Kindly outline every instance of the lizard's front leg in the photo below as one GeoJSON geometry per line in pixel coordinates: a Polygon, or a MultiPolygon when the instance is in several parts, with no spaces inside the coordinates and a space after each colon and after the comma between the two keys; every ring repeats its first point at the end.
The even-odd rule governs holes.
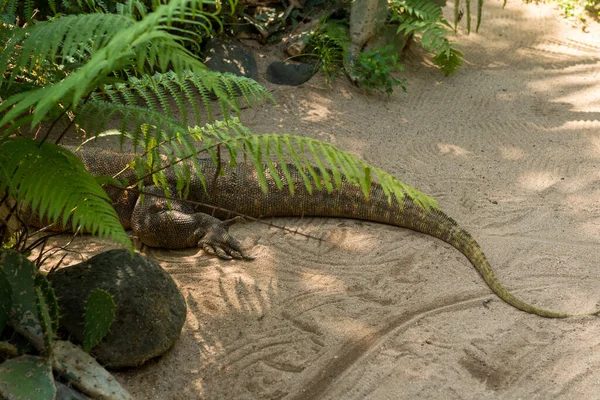
{"type": "MultiPolygon", "coordinates": [[[[222,221],[207,214],[195,212],[192,206],[183,202],[172,200],[170,209],[167,200],[163,198],[146,195],[143,201],[138,199],[131,218],[131,226],[136,236],[147,246],[174,249],[194,247],[199,247],[209,254],[214,254],[223,259],[252,259],[252,257],[244,253],[238,241],[228,233],[228,228],[238,218],[222,221]]],[[[152,194],[163,195],[162,191],[156,187],[145,188],[145,192],[152,194]]]]}

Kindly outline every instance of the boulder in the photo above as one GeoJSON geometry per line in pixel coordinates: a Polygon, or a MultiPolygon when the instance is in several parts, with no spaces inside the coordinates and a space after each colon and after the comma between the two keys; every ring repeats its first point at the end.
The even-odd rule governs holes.
{"type": "Polygon", "coordinates": [[[114,321],[107,336],[90,352],[106,367],[115,368],[138,366],[150,359],[159,356],[171,348],[179,336],[186,317],[186,304],[183,296],[169,274],[162,269],[158,263],[137,253],[132,256],[127,250],[112,250],[96,255],[85,262],[57,270],[48,274],[48,278],[57,296],[60,310],[60,327],[68,332],[72,341],[82,343],[83,336],[85,304],[91,292],[96,289],[104,289],[112,295],[116,305],[114,321]]]}

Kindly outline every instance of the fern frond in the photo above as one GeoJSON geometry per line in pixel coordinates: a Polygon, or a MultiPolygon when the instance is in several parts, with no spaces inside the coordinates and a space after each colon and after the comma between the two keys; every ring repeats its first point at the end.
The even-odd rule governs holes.
{"type": "Polygon", "coordinates": [[[121,224],[108,196],[94,178],[89,174],[80,160],[67,150],[50,143],[39,143],[28,138],[0,138],[0,193],[6,193],[18,203],[38,211],[40,217],[66,226],[70,219],[74,231],[79,227],[100,237],[110,237],[118,243],[132,249],[131,243],[121,224]]]}
{"type": "MultiPolygon", "coordinates": [[[[340,150],[334,146],[314,139],[296,135],[262,134],[256,135],[235,135],[225,141],[230,152],[231,159],[236,160],[233,156],[237,153],[241,154],[256,166],[260,183],[263,188],[267,187],[266,178],[262,172],[264,163],[270,171],[274,171],[277,166],[285,171],[290,160],[300,171],[308,171],[303,177],[304,183],[309,193],[315,188],[319,190],[326,189],[329,193],[341,187],[341,176],[349,182],[361,188],[364,195],[368,197],[372,181],[378,182],[387,196],[390,202],[394,196],[398,201],[408,196],[417,204],[427,209],[437,207],[436,201],[408,185],[403,183],[383,170],[369,165],[351,154],[340,150]],[[231,148],[236,149],[236,153],[231,153],[231,148]]],[[[292,195],[294,194],[294,185],[288,174],[284,174],[286,180],[285,184],[292,195]]],[[[278,182],[278,188],[284,188],[284,182],[278,182]]]]}
{"type": "Polygon", "coordinates": [[[8,25],[14,25],[16,20],[18,1],[16,0],[2,0],[0,3],[0,22],[4,23],[8,25]]]}
{"type": "Polygon", "coordinates": [[[401,10],[392,18],[399,22],[398,33],[411,34],[419,35],[422,47],[431,52],[435,53],[433,60],[436,65],[447,75],[452,73],[463,64],[463,54],[455,48],[456,45],[449,41],[446,37],[452,33],[450,24],[444,19],[440,6],[430,0],[394,0],[394,9],[401,10]]]}
{"type": "MultiPolygon", "coordinates": [[[[213,17],[213,13],[203,13],[197,9],[203,2],[196,0],[173,0],[168,3],[158,6],[155,11],[146,15],[139,21],[128,23],[125,27],[111,26],[112,37],[102,42],[102,46],[94,49],[86,63],[57,84],[29,92],[17,103],[11,102],[10,106],[6,103],[0,104],[0,113],[6,112],[0,123],[2,125],[12,122],[13,126],[29,112],[30,107],[34,108],[32,126],[44,119],[56,104],[61,103],[67,109],[74,110],[92,90],[109,82],[111,74],[117,71],[131,69],[142,74],[157,68],[163,70],[170,66],[180,76],[186,69],[198,74],[205,68],[190,51],[184,48],[180,42],[183,38],[166,30],[174,21],[188,23],[187,16],[203,15],[213,17]]],[[[43,47],[47,53],[58,55],[62,48],[46,38],[43,47]]],[[[62,19],[73,17],[75,21],[83,16],[64,16],[48,22],[43,25],[62,24],[62,19]]],[[[0,71],[9,68],[8,56],[0,60],[0,71]]],[[[58,29],[61,33],[53,38],[65,40],[71,33],[58,29]]],[[[30,55],[34,55],[33,44],[36,40],[23,52],[30,55]]],[[[70,40],[71,47],[80,50],[81,46],[74,45],[78,40],[70,40]]],[[[25,66],[32,62],[23,58],[18,65],[25,66]]],[[[219,96],[219,87],[209,87],[219,96]]],[[[106,28],[105,23],[99,23],[102,27],[106,28]]],[[[220,99],[226,103],[228,99],[220,99]]]]}
{"type": "Polygon", "coordinates": [[[56,15],[57,11],[56,3],[55,0],[49,0],[48,3],[49,6],[53,14],[56,15]]]}
{"type": "Polygon", "coordinates": [[[67,66],[71,63],[84,61],[96,49],[103,46],[108,41],[119,31],[133,25],[135,21],[124,16],[113,14],[88,14],[84,15],[66,15],[51,21],[44,21],[23,29],[12,29],[10,37],[7,38],[7,46],[0,55],[0,70],[7,70],[10,61],[11,74],[9,81],[5,83],[0,75],[0,85],[7,84],[10,85],[14,78],[24,71],[32,70],[40,60],[46,60],[67,66]]]}
{"type": "Polygon", "coordinates": [[[458,50],[454,48],[450,48],[448,51],[438,53],[433,59],[434,63],[438,66],[443,73],[447,76],[455,72],[459,67],[463,65],[463,54],[458,50]]]}
{"type": "MultiPolygon", "coordinates": [[[[461,0],[454,0],[454,20],[453,27],[443,18],[443,14],[440,6],[431,0],[392,0],[391,3],[392,8],[400,8],[401,12],[422,21],[433,22],[438,21],[452,29],[456,32],[460,16],[460,10],[461,0]]],[[[470,34],[471,28],[471,22],[472,18],[471,11],[470,0],[465,0],[465,4],[467,21],[467,30],[470,34]]],[[[478,0],[477,7],[477,19],[476,30],[477,32],[481,24],[483,0],[478,0]]]]}
{"type": "Polygon", "coordinates": [[[183,132],[187,131],[187,127],[177,120],[159,111],[154,111],[148,108],[131,104],[118,104],[108,101],[90,101],[83,106],[79,111],[77,115],[76,120],[84,130],[92,132],[100,132],[108,125],[114,123],[115,120],[120,121],[118,128],[122,135],[132,139],[135,146],[147,136],[161,139],[166,138],[175,138],[183,132]]]}
{"type": "MultiPolygon", "coordinates": [[[[331,192],[340,188],[343,179],[361,188],[364,195],[368,197],[373,182],[379,183],[390,201],[394,198],[401,200],[407,195],[417,204],[427,209],[438,207],[435,200],[398,180],[387,172],[366,163],[349,153],[339,150],[335,146],[307,137],[285,134],[251,134],[247,129],[231,124],[226,124],[222,122],[191,130],[202,140],[200,149],[180,147],[176,149],[170,146],[164,149],[178,177],[178,186],[184,187],[189,181],[189,171],[181,161],[186,160],[194,161],[201,153],[207,153],[217,165],[225,156],[219,154],[218,149],[222,147],[228,151],[227,158],[231,167],[241,160],[252,163],[255,167],[258,179],[264,191],[267,187],[265,168],[271,171],[282,170],[285,180],[278,179],[278,174],[272,174],[278,189],[286,188],[293,196],[295,187],[287,166],[289,163],[294,164],[302,177],[306,189],[311,194],[314,188],[331,192]]],[[[201,175],[201,171],[197,168],[201,182],[206,183],[206,177],[201,175]]],[[[151,170],[143,169],[140,174],[148,174],[151,170]]]]}
{"type": "Polygon", "coordinates": [[[145,75],[141,78],[130,77],[127,83],[117,83],[113,85],[106,85],[101,92],[95,92],[77,114],[76,121],[83,128],[92,132],[102,131],[108,123],[115,119],[121,121],[120,130],[133,138],[134,144],[152,137],[158,143],[165,141],[185,140],[186,136],[179,136],[188,130],[188,125],[202,125],[201,116],[204,110],[212,120],[213,95],[216,90],[222,107],[232,107],[236,111],[240,106],[237,95],[242,95],[247,104],[252,106],[267,99],[275,101],[267,90],[252,79],[205,70],[195,74],[185,70],[180,76],[173,72],[158,73],[151,76],[145,75]]]}
{"type": "Polygon", "coordinates": [[[34,15],[35,5],[33,0],[25,0],[23,5],[24,9],[24,13],[25,19],[28,23],[31,23],[34,15]]]}
{"type": "Polygon", "coordinates": [[[412,16],[421,21],[436,22],[444,20],[441,8],[438,4],[431,0],[394,0],[393,5],[402,9],[405,14],[412,16]]]}

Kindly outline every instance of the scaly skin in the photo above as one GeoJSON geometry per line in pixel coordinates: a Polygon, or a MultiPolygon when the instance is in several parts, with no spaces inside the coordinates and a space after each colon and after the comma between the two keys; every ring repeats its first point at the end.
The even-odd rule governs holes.
{"type": "MultiPolygon", "coordinates": [[[[282,217],[307,216],[349,218],[377,222],[413,230],[438,238],[459,250],[472,264],[495,294],[509,304],[525,312],[551,318],[563,318],[571,315],[542,309],[524,302],[513,295],[499,282],[480,246],[467,231],[463,229],[451,218],[437,208],[427,210],[415,204],[410,197],[405,197],[398,202],[394,197],[390,203],[379,184],[372,185],[369,197],[365,198],[360,188],[343,180],[341,188],[329,194],[324,190],[313,189],[312,195],[308,192],[296,167],[289,166],[296,192],[292,197],[286,188],[278,190],[269,170],[265,168],[268,185],[268,194],[262,192],[253,166],[240,164],[232,170],[226,169],[223,175],[215,175],[216,169],[211,160],[201,159],[199,164],[207,180],[207,191],[204,190],[199,180],[192,175],[189,199],[254,217],[282,217]]],[[[185,204],[173,202],[174,210],[168,210],[165,199],[146,200],[143,204],[136,203],[137,195],[131,192],[126,196],[112,190],[109,194],[118,205],[117,210],[125,227],[132,227],[137,236],[146,244],[153,247],[176,248],[197,246],[224,258],[249,258],[241,249],[239,245],[227,232],[230,221],[222,223],[199,211],[211,213],[210,209],[198,210],[185,204]]],[[[111,175],[121,170],[134,156],[129,154],[116,154],[92,149],[77,153],[93,174],[111,175]]],[[[167,174],[168,182],[176,182],[173,172],[167,174]]],[[[130,179],[134,177],[131,171],[124,176],[130,179]]],[[[146,189],[159,193],[156,187],[146,189]]],[[[283,181],[283,174],[279,170],[279,174],[283,181]]],[[[597,315],[600,311],[586,315],[597,315]]]]}

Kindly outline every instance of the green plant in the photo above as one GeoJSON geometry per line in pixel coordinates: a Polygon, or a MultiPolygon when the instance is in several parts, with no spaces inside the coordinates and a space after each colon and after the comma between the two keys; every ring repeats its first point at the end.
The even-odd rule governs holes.
{"type": "MultiPolygon", "coordinates": [[[[447,36],[453,32],[453,28],[444,18],[440,6],[431,0],[392,0],[390,3],[390,9],[392,13],[391,20],[399,23],[398,32],[406,35],[413,34],[419,37],[421,46],[427,50],[434,53],[433,62],[447,75],[451,74],[463,64],[463,55],[456,47],[456,45],[448,40],[447,36]]],[[[467,15],[468,21],[468,28],[470,31],[470,11],[467,15]]],[[[477,28],[479,28],[480,22],[480,12],[478,13],[477,28]]],[[[478,4],[482,4],[481,0],[478,4]]],[[[456,9],[459,5],[455,5],[456,9]]]]}
{"type": "MultiPolygon", "coordinates": [[[[58,319],[58,305],[53,290],[43,274],[23,255],[14,250],[0,250],[0,335],[8,326],[16,333],[0,343],[0,349],[4,349],[4,360],[0,365],[0,396],[4,398],[27,399],[53,399],[56,392],[55,377],[59,375],[90,395],[100,395],[104,393],[111,393],[117,398],[127,399],[129,395],[113,380],[96,379],[92,384],[85,378],[106,376],[107,372],[79,347],[67,344],[57,339],[58,319]],[[86,361],[77,365],[63,362],[65,358],[86,361]],[[25,348],[19,338],[23,338],[33,346],[25,348]]],[[[86,336],[95,338],[95,344],[105,335],[113,320],[109,315],[99,327],[95,325],[86,326],[86,336]]],[[[86,314],[94,315],[107,314],[103,307],[113,299],[102,294],[103,300],[99,302],[88,302],[86,314]]]]}
{"type": "MultiPolygon", "coordinates": [[[[600,17],[600,0],[549,0],[552,2],[556,3],[566,18],[578,19],[585,24],[587,16],[591,16],[596,18],[600,17]]],[[[532,0],[526,0],[527,4],[532,0]]],[[[506,6],[506,0],[504,4],[506,6]]]]}
{"type": "Polygon", "coordinates": [[[18,23],[19,26],[45,20],[63,14],[108,13],[116,13],[125,5],[138,9],[141,14],[145,13],[145,10],[150,9],[154,0],[136,0],[134,1],[122,0],[21,0],[0,0],[0,20],[7,24],[13,25],[18,23]]]}
{"type": "Polygon", "coordinates": [[[335,20],[323,20],[309,37],[306,48],[308,54],[316,58],[319,66],[327,80],[332,80],[344,70],[341,67],[346,56],[349,40],[349,35],[347,21],[343,20],[335,20]]]}
{"type": "MultiPolygon", "coordinates": [[[[174,122],[178,116],[186,123],[191,116],[198,120],[204,111],[211,117],[212,96],[216,96],[226,117],[239,107],[238,93],[249,104],[271,97],[265,89],[250,79],[215,73],[206,69],[193,55],[180,44],[183,38],[167,30],[176,21],[202,17],[206,25],[213,16],[198,9],[204,3],[197,1],[173,1],[167,5],[159,5],[156,10],[139,20],[132,14],[135,4],[139,11],[139,3],[131,0],[116,14],[100,13],[62,16],[24,28],[13,28],[4,33],[0,61],[0,90],[17,88],[15,94],[4,99],[0,107],[0,126],[4,127],[0,141],[0,156],[3,160],[0,170],[0,193],[5,193],[35,208],[40,207],[41,215],[54,222],[67,210],[74,213],[71,219],[73,226],[82,226],[85,230],[113,237],[119,242],[129,244],[129,240],[119,223],[102,189],[75,158],[57,147],[46,146],[45,137],[41,143],[16,141],[7,135],[17,133],[29,125],[33,128],[43,120],[55,120],[68,113],[76,119],[68,123],[99,130],[108,119],[87,117],[93,116],[119,117],[137,145],[141,140],[149,145],[150,133],[155,133],[156,143],[162,143],[164,130],[169,131],[166,139],[180,144],[181,148],[192,151],[195,139],[185,133],[188,125],[174,122]],[[45,185],[38,172],[51,171],[42,162],[58,163],[63,174],[52,182],[59,186],[45,185]],[[44,67],[48,64],[56,67],[62,74],[51,79],[32,81],[25,77],[38,67],[50,75],[55,71],[44,67]],[[33,200],[32,192],[54,194],[33,200]],[[68,181],[81,183],[78,189],[66,187],[68,181]],[[174,69],[164,74],[152,71],[168,67],[174,69]],[[23,158],[16,164],[9,160],[16,155],[23,158]],[[173,108],[169,105],[172,99],[177,106],[173,108]],[[198,95],[203,102],[196,102],[198,95]]],[[[62,222],[66,224],[70,213],[65,213],[62,222]]],[[[152,155],[157,156],[158,149],[154,149],[152,155]]],[[[3,233],[3,243],[8,239],[3,233]]]]}
{"type": "Polygon", "coordinates": [[[356,63],[354,71],[358,86],[371,90],[380,90],[390,94],[393,92],[395,86],[400,86],[404,92],[406,92],[405,79],[398,79],[391,75],[394,70],[402,71],[403,67],[398,61],[398,55],[393,52],[393,46],[389,45],[382,48],[364,51],[360,54],[356,63]]]}
{"type": "MultiPolygon", "coordinates": [[[[397,34],[407,36],[416,35],[422,47],[434,54],[433,61],[442,71],[446,76],[452,73],[463,64],[463,55],[447,37],[456,31],[444,18],[440,6],[431,0],[391,0],[387,6],[389,11],[388,22],[398,24],[397,34]]],[[[341,67],[348,56],[348,49],[351,44],[347,20],[324,20],[315,30],[310,37],[307,44],[307,52],[316,57],[327,79],[332,79],[342,71],[341,67]]],[[[402,86],[404,82],[390,76],[384,77],[398,65],[401,70],[397,58],[393,56],[391,50],[386,48],[385,52],[382,57],[376,58],[372,50],[367,50],[365,55],[358,54],[349,73],[355,82],[363,81],[361,85],[370,89],[379,88],[390,93],[394,86],[402,86]],[[365,62],[370,65],[365,66],[365,62]]],[[[469,31],[470,29],[470,11],[467,15],[469,31]]],[[[479,27],[481,15],[479,11],[478,15],[477,28],[479,27]]]]}

